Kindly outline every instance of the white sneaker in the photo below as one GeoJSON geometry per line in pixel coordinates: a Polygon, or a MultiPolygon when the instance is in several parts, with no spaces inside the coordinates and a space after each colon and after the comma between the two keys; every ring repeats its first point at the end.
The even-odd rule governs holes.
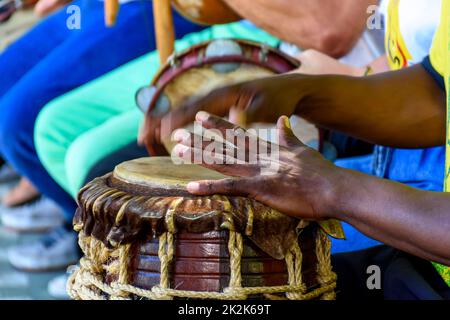
{"type": "Polygon", "coordinates": [[[59,299],[70,299],[70,298],[67,292],[67,288],[68,274],[64,274],[53,279],[48,283],[48,291],[50,295],[54,298],[59,299]]]}
{"type": "Polygon", "coordinates": [[[10,208],[4,208],[0,214],[2,224],[6,228],[20,232],[46,232],[62,225],[65,221],[62,210],[52,201],[46,198],[41,198],[35,202],[18,207],[10,208]]]}
{"type": "Polygon", "coordinates": [[[77,238],[76,234],[61,227],[45,236],[39,241],[28,244],[18,246],[11,248],[8,252],[8,260],[12,266],[20,270],[35,272],[59,270],[77,262],[79,258],[79,254],[77,244],[77,238]]]}

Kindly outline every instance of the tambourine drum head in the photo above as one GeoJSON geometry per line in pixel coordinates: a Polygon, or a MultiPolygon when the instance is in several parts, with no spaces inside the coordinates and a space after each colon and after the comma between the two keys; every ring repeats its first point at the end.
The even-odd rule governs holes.
{"type": "Polygon", "coordinates": [[[221,0],[172,0],[173,7],[182,15],[189,20],[198,24],[208,25],[230,23],[241,19],[242,18],[221,0]]]}
{"type": "Polygon", "coordinates": [[[273,75],[273,73],[268,70],[252,65],[243,64],[234,71],[227,73],[218,73],[213,68],[206,66],[192,69],[188,72],[181,75],[172,82],[168,84],[164,92],[169,98],[171,106],[175,108],[186,102],[189,99],[206,95],[215,89],[240,82],[249,81],[273,75]]]}
{"type": "MultiPolygon", "coordinates": [[[[137,103],[140,108],[149,115],[148,119],[160,117],[192,100],[205,96],[216,89],[242,82],[250,81],[291,71],[300,65],[298,61],[281,53],[276,48],[271,48],[265,44],[236,39],[215,39],[215,40],[202,43],[194,46],[170,59],[155,77],[150,88],[139,90],[137,97],[137,103]]],[[[174,144],[169,137],[163,144],[170,153],[174,144]]]]}
{"type": "MultiPolygon", "coordinates": [[[[240,82],[249,81],[273,75],[271,71],[252,65],[242,64],[239,68],[234,71],[227,73],[217,73],[213,68],[206,66],[192,69],[188,72],[181,75],[172,82],[168,84],[164,91],[164,95],[160,95],[159,103],[162,99],[169,99],[173,110],[190,99],[197,97],[205,96],[216,88],[222,87],[240,82]]],[[[172,150],[176,143],[170,139],[163,142],[168,151],[172,150]]],[[[154,113],[165,111],[160,108],[154,108],[154,113]]],[[[194,126],[188,124],[185,128],[189,130],[194,126]]]]}

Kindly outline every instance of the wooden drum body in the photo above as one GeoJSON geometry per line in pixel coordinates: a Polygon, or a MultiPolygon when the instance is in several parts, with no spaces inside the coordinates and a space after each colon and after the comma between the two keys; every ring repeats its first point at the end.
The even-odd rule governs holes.
{"type": "Polygon", "coordinates": [[[79,192],[79,206],[74,222],[75,228],[79,233],[79,242],[84,254],[79,267],[69,280],[69,293],[75,299],[161,299],[184,298],[219,299],[334,299],[335,278],[330,262],[330,241],[319,224],[293,219],[250,199],[224,196],[202,197],[190,195],[185,188],[189,181],[203,179],[222,179],[224,175],[193,165],[173,165],[170,158],[145,158],[123,163],[115,168],[114,172],[91,182],[79,192]]]}

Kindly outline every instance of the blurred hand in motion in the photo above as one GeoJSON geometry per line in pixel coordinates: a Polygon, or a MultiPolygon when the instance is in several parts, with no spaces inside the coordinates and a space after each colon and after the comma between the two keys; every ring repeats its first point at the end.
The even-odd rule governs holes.
{"type": "Polygon", "coordinates": [[[174,133],[174,138],[178,143],[171,154],[190,162],[195,157],[199,156],[210,161],[203,160],[202,166],[215,170],[231,177],[222,180],[212,181],[197,181],[189,183],[188,188],[189,192],[196,195],[210,195],[219,194],[249,197],[291,216],[304,219],[321,220],[333,217],[334,190],[339,183],[339,169],[330,162],[324,159],[321,154],[305,145],[294,136],[288,119],[285,115],[278,119],[277,126],[279,146],[256,138],[259,144],[257,150],[251,150],[248,143],[243,146],[237,143],[235,138],[230,139],[229,130],[242,132],[239,135],[249,135],[250,133],[220,118],[200,111],[195,118],[205,129],[219,131],[223,137],[227,137],[225,143],[237,152],[244,151],[246,162],[239,164],[231,159],[237,155],[233,150],[230,154],[230,148],[216,148],[211,153],[211,145],[201,138],[183,129],[179,129],[174,133]],[[269,174],[261,174],[264,168],[269,167],[278,168],[269,174]],[[273,154],[268,155],[267,150],[278,150],[275,158],[273,154]],[[262,148],[260,143],[267,145],[268,148],[262,148]],[[256,156],[248,153],[256,151],[256,156]],[[249,162],[248,159],[257,159],[249,162]]]}
{"type": "Polygon", "coordinates": [[[356,67],[345,64],[340,62],[339,60],[313,49],[309,49],[304,51],[296,57],[301,62],[301,66],[297,69],[291,72],[295,73],[308,74],[314,75],[333,74],[339,75],[358,76],[363,76],[367,68],[361,67],[356,67]]]}
{"type": "Polygon", "coordinates": [[[34,9],[34,12],[39,16],[44,16],[49,14],[64,6],[68,3],[72,1],[70,0],[39,0],[36,5],[34,9]]]}
{"type": "Polygon", "coordinates": [[[200,111],[204,111],[222,117],[228,116],[230,109],[240,112],[245,111],[247,123],[260,122],[275,123],[281,115],[293,115],[300,97],[307,92],[298,89],[293,81],[301,76],[297,74],[286,74],[233,85],[215,90],[204,97],[190,101],[171,112],[163,116],[154,116],[147,114],[143,128],[140,133],[139,138],[140,142],[147,145],[151,155],[157,155],[157,150],[163,141],[167,140],[175,129],[181,128],[194,121],[196,113],[200,111]]]}

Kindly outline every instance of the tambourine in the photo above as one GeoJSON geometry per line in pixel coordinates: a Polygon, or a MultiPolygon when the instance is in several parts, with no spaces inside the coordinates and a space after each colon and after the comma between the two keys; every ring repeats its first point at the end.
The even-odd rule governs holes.
{"type": "Polygon", "coordinates": [[[265,44],[246,40],[232,39],[219,39],[198,44],[179,54],[173,55],[154,78],[151,84],[138,90],[136,94],[136,103],[141,110],[148,115],[155,116],[161,116],[178,107],[189,99],[206,95],[215,89],[236,83],[289,72],[299,67],[301,62],[265,44]]]}

